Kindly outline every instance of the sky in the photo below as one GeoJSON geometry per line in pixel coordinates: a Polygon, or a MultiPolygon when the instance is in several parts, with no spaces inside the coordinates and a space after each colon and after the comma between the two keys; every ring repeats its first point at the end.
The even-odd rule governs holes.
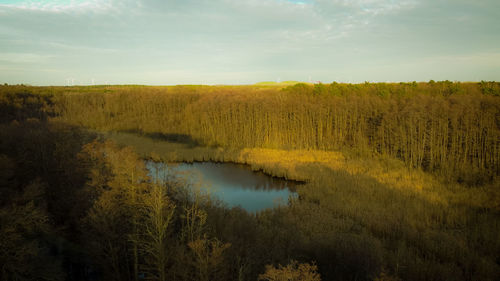
{"type": "Polygon", "coordinates": [[[0,83],[40,85],[144,84],[151,85],[200,84],[250,84],[262,81],[349,82],[389,82],[442,80],[463,81],[500,80],[500,0],[190,0],[64,0],[50,1],[0,0],[0,83]]]}

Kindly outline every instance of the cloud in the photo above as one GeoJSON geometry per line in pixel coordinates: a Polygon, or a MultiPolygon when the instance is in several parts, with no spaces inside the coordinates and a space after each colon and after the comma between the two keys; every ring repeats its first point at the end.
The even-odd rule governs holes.
{"type": "Polygon", "coordinates": [[[0,61],[8,62],[13,63],[43,63],[47,62],[52,58],[55,56],[47,55],[41,55],[33,53],[0,53],[0,61]]]}
{"type": "MultiPolygon", "coordinates": [[[[63,83],[68,75],[86,82],[93,78],[121,83],[151,83],[158,84],[190,81],[196,83],[197,76],[206,83],[256,82],[275,78],[307,80],[310,75],[316,80],[328,81],[342,76],[343,70],[350,69],[351,80],[356,80],[356,70],[382,64],[403,65],[408,61],[449,55],[458,57],[481,53],[490,54],[498,51],[500,28],[499,4],[492,0],[477,1],[453,0],[320,0],[302,1],[280,0],[143,0],[93,0],[89,1],[23,1],[19,4],[0,4],[0,55],[4,69],[33,64],[33,71],[25,72],[26,76],[15,78],[59,84],[63,83]],[[37,77],[37,69],[52,69],[65,74],[60,76],[41,71],[37,77]],[[166,75],[152,75],[159,72],[166,75]]],[[[479,65],[476,71],[485,75],[489,72],[500,73],[492,66],[486,67],[482,59],[473,56],[463,65],[479,65]]],[[[386,68],[375,77],[400,77],[394,68],[386,68]]],[[[364,74],[359,76],[361,80],[374,80],[364,74]]],[[[0,77],[7,77],[6,72],[0,68],[0,77]]],[[[468,73],[464,67],[462,77],[468,73]]]]}
{"type": "Polygon", "coordinates": [[[415,0],[402,0],[398,1],[390,0],[316,0],[314,3],[318,11],[326,15],[329,14],[348,14],[352,16],[366,15],[373,16],[382,15],[397,12],[401,10],[410,9],[414,8],[419,3],[415,0]]]}
{"type": "Polygon", "coordinates": [[[84,0],[60,1],[41,0],[37,1],[13,1],[15,2],[7,1],[4,4],[0,3],[0,7],[15,9],[20,10],[26,10],[48,12],[56,13],[69,12],[76,12],[80,13],[90,11],[96,12],[99,11],[103,12],[110,9],[112,5],[111,0],[84,0]]]}

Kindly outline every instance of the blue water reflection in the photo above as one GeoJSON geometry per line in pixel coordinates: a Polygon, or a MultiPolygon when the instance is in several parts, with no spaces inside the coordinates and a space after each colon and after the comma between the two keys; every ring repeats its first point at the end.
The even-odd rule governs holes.
{"type": "Polygon", "coordinates": [[[185,180],[192,186],[196,186],[226,203],[228,207],[232,207],[239,206],[250,212],[255,212],[280,205],[287,205],[290,196],[296,196],[295,189],[299,183],[269,176],[261,172],[254,172],[246,165],[230,163],[222,163],[204,162],[167,164],[163,163],[148,162],[147,166],[152,176],[158,175],[158,177],[162,178],[174,175],[185,180]]]}

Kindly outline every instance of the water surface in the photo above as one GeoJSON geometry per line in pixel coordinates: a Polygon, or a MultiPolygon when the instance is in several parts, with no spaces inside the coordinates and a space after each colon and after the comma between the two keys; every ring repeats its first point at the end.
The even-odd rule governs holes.
{"type": "Polygon", "coordinates": [[[147,166],[152,175],[155,175],[157,168],[160,174],[159,177],[163,177],[167,174],[173,174],[184,179],[193,186],[200,186],[201,189],[225,202],[228,207],[232,207],[239,206],[250,212],[254,212],[280,205],[287,205],[289,196],[296,196],[295,187],[300,183],[270,176],[261,172],[255,172],[251,170],[249,166],[240,164],[228,163],[198,162],[192,163],[174,163],[176,164],[148,162],[147,166]]]}

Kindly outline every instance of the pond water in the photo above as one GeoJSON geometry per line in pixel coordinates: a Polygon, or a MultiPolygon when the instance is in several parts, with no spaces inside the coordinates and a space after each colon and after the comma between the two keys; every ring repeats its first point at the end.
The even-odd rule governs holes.
{"type": "Polygon", "coordinates": [[[287,205],[289,196],[296,196],[295,187],[302,183],[293,181],[288,181],[282,178],[272,177],[261,172],[255,172],[251,170],[249,166],[240,164],[228,163],[198,162],[192,163],[161,163],[149,161],[147,165],[149,172],[154,176],[158,173],[158,178],[163,178],[167,175],[174,175],[185,180],[193,186],[197,186],[211,195],[215,196],[227,204],[228,207],[240,206],[249,212],[255,212],[280,205],[287,205]]]}

